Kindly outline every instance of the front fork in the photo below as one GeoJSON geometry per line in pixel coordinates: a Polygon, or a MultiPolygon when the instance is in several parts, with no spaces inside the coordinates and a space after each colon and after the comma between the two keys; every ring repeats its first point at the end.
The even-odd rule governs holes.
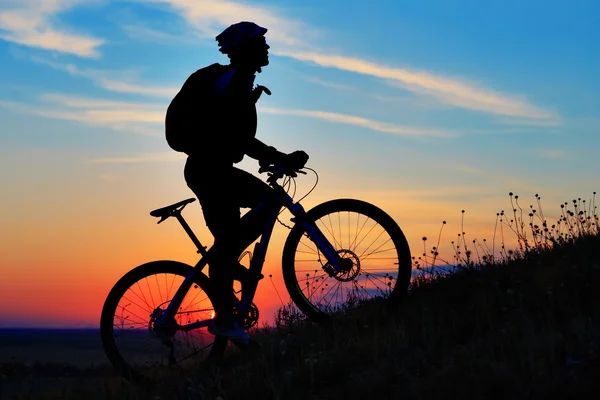
{"type": "Polygon", "coordinates": [[[342,260],[339,254],[317,226],[315,222],[306,219],[306,213],[301,205],[296,203],[293,203],[288,207],[294,216],[291,220],[296,224],[301,224],[304,228],[306,233],[316,246],[319,251],[323,254],[331,266],[338,272],[343,271],[342,260]]]}

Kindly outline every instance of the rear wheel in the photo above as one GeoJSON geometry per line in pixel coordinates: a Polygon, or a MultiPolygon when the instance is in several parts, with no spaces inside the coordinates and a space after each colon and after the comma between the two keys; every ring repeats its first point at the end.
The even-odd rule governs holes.
{"type": "Polygon", "coordinates": [[[291,230],[284,246],[282,265],[285,284],[294,303],[311,319],[318,322],[328,322],[335,315],[373,300],[382,300],[386,302],[398,302],[408,290],[412,269],[410,250],[406,238],[398,225],[389,215],[379,208],[367,202],[351,199],[337,199],[320,204],[306,213],[306,220],[318,227],[343,260],[343,271],[336,271],[307,235],[304,226],[298,223],[291,230]]]}
{"type": "Polygon", "coordinates": [[[160,326],[155,319],[165,311],[171,299],[186,277],[192,270],[192,266],[174,261],[155,261],[138,266],[123,276],[115,285],[110,292],[103,307],[100,324],[102,344],[110,361],[123,377],[137,384],[150,385],[160,382],[168,382],[173,377],[198,366],[204,361],[215,361],[221,357],[227,345],[227,340],[210,334],[205,327],[186,332],[177,329],[177,325],[183,325],[212,318],[214,314],[212,302],[207,292],[208,286],[208,277],[200,272],[183,300],[174,320],[160,326]]]}

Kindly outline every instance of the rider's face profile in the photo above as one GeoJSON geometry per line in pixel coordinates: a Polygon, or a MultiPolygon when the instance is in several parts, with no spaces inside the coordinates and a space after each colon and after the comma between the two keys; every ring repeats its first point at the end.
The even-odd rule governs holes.
{"type": "Polygon", "coordinates": [[[240,55],[239,60],[245,64],[249,64],[257,67],[261,67],[269,65],[268,50],[270,47],[266,42],[265,36],[259,36],[247,42],[241,50],[240,48],[240,55]]]}

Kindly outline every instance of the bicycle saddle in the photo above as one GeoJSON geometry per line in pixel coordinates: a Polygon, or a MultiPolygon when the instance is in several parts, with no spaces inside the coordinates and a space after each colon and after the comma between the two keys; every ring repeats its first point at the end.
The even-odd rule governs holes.
{"type": "Polygon", "coordinates": [[[197,200],[194,198],[190,198],[168,206],[151,211],[150,215],[154,217],[160,217],[163,219],[170,217],[173,213],[175,211],[180,207],[182,208],[186,205],[197,200]]]}

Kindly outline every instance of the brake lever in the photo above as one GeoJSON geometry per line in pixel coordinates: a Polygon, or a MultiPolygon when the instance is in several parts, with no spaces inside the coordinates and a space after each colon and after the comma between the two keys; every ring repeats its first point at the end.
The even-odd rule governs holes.
{"type": "MultiPolygon", "coordinates": [[[[297,174],[302,174],[306,175],[307,173],[304,171],[300,170],[296,170],[294,171],[284,172],[284,174],[289,176],[292,177],[297,177],[297,174]]],[[[270,176],[274,173],[270,170],[269,166],[265,167],[259,167],[258,173],[259,172],[260,173],[269,172],[269,176],[270,176]]]]}

